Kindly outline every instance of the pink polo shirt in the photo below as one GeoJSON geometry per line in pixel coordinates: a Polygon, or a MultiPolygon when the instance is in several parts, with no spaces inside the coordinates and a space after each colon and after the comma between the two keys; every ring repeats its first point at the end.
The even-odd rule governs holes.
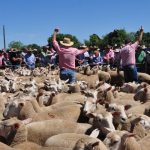
{"type": "Polygon", "coordinates": [[[111,49],[105,54],[104,59],[109,60],[112,58],[114,58],[114,51],[111,49]]]}
{"type": "Polygon", "coordinates": [[[76,48],[71,47],[67,48],[60,47],[57,41],[53,41],[53,45],[57,51],[57,52],[59,56],[59,66],[61,69],[64,68],[71,69],[75,69],[75,60],[77,55],[84,53],[84,52],[83,50],[79,50],[76,48]]]}
{"type": "Polygon", "coordinates": [[[134,42],[136,43],[129,45],[131,44],[128,44],[124,47],[122,48],[120,52],[120,56],[122,61],[122,66],[133,65],[135,65],[136,61],[135,60],[135,51],[138,47],[138,42],[134,42]]]}

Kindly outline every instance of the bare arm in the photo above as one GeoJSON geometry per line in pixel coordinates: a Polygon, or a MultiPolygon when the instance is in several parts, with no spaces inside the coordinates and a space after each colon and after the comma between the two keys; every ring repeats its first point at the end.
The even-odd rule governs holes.
{"type": "Polygon", "coordinates": [[[142,41],[144,30],[142,27],[141,25],[140,34],[137,40],[138,44],[142,41]]]}
{"type": "Polygon", "coordinates": [[[53,35],[52,40],[53,42],[56,41],[56,37],[58,32],[59,32],[59,29],[55,29],[53,35]]]}

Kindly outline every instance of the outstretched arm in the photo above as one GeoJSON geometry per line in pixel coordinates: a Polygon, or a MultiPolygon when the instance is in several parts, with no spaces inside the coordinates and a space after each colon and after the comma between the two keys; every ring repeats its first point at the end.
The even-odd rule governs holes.
{"type": "Polygon", "coordinates": [[[59,29],[55,28],[57,29],[54,29],[54,31],[52,39],[53,42],[56,41],[56,37],[58,32],[59,32],[59,29]]]}
{"type": "Polygon", "coordinates": [[[142,26],[141,26],[140,30],[140,34],[137,40],[137,41],[139,45],[142,40],[144,31],[144,30],[142,26]]]}

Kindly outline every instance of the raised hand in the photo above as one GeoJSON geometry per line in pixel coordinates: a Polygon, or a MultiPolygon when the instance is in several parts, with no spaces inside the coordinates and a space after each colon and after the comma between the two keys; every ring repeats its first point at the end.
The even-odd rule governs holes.
{"type": "Polygon", "coordinates": [[[57,34],[59,32],[59,28],[55,28],[54,30],[57,34]]]}
{"type": "Polygon", "coordinates": [[[140,31],[141,32],[143,32],[144,31],[143,26],[141,26],[140,31]]]}

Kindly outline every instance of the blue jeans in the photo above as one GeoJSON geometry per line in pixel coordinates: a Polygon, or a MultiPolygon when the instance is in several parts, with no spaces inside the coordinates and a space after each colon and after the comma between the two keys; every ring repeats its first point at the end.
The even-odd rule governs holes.
{"type": "Polygon", "coordinates": [[[35,64],[30,64],[29,66],[28,64],[28,69],[33,70],[35,69],[35,64]]]}
{"type": "Polygon", "coordinates": [[[75,71],[70,69],[61,69],[60,72],[60,79],[63,80],[68,80],[69,79],[68,83],[72,83],[76,82],[75,71]]]}
{"type": "Polygon", "coordinates": [[[125,82],[134,82],[132,81],[138,82],[138,80],[137,69],[135,65],[128,65],[123,67],[124,75],[125,82]]]}

